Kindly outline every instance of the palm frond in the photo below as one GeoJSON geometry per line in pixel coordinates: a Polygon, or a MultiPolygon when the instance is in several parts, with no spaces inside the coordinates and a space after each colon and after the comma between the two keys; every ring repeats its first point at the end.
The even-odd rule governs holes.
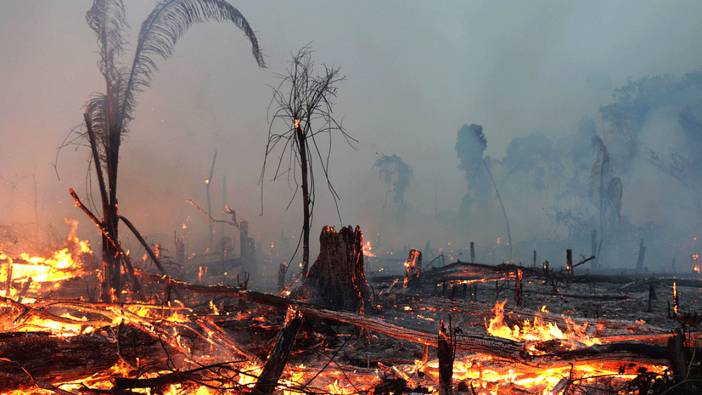
{"type": "Polygon", "coordinates": [[[134,58],[130,71],[126,76],[120,111],[120,118],[123,123],[128,122],[135,103],[135,95],[150,85],[152,75],[157,69],[156,59],[166,59],[173,53],[176,42],[192,24],[209,21],[224,22],[229,21],[244,32],[251,43],[253,56],[260,67],[266,67],[264,62],[255,33],[240,11],[225,0],[162,0],[142,24],[134,58]]]}
{"type": "Polygon", "coordinates": [[[126,25],[126,14],[124,5],[122,0],[94,0],[92,5],[86,14],[86,19],[90,28],[95,31],[98,41],[100,58],[99,63],[100,71],[104,75],[108,82],[117,78],[119,65],[118,60],[124,48],[125,42],[123,35],[126,25]]]}
{"type": "Polygon", "coordinates": [[[102,93],[96,93],[91,97],[86,105],[85,111],[88,116],[93,130],[98,141],[98,147],[101,156],[104,155],[104,150],[107,143],[109,132],[109,125],[106,123],[108,118],[106,115],[108,105],[108,101],[106,95],[102,93]]]}

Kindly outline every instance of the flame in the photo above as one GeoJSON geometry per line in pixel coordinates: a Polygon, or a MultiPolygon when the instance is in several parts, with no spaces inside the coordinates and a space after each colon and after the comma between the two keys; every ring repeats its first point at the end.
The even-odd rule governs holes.
{"type": "Polygon", "coordinates": [[[373,246],[371,242],[372,241],[365,241],[365,243],[363,245],[363,255],[367,257],[376,257],[376,254],[372,252],[373,246]]]}
{"type": "Polygon", "coordinates": [[[61,287],[62,283],[67,280],[85,274],[83,258],[87,255],[91,255],[92,251],[87,241],[79,239],[76,235],[78,221],[65,219],[70,228],[69,233],[64,243],[64,247],[56,250],[45,256],[33,255],[27,252],[22,252],[13,258],[5,252],[0,249],[0,284],[4,285],[0,291],[0,296],[12,298],[37,296],[43,290],[55,290],[61,287]]]}
{"type": "MultiPolygon", "coordinates": [[[[21,292],[27,295],[34,290],[37,297],[44,292],[58,288],[67,280],[87,273],[82,258],[91,253],[88,243],[75,236],[76,223],[71,222],[71,231],[63,247],[44,257],[23,253],[14,258],[0,251],[0,289],[9,281],[10,295],[18,299],[0,300],[0,331],[15,332],[48,332],[55,336],[67,337],[97,333],[106,327],[115,328],[124,324],[134,325],[160,338],[190,363],[205,364],[225,355],[227,347],[237,346],[209,315],[197,315],[198,310],[189,308],[179,301],[162,305],[141,303],[95,304],[76,301],[38,299],[32,304],[19,298],[21,292]],[[212,352],[194,357],[191,347],[193,337],[205,341],[212,352]]],[[[454,363],[453,378],[455,383],[467,382],[475,394],[530,393],[560,393],[563,380],[578,380],[582,383],[593,384],[602,376],[607,383],[634,379],[640,366],[659,375],[666,367],[653,364],[637,364],[624,361],[580,362],[547,368],[505,361],[481,353],[457,357],[454,363]]],[[[438,360],[418,360],[412,363],[373,370],[354,367],[324,370],[324,362],[314,362],[312,366],[289,364],[285,369],[276,390],[284,395],[300,395],[307,393],[347,394],[369,392],[383,380],[379,370],[401,377],[413,386],[422,386],[436,392],[439,377],[438,360]]],[[[509,326],[505,321],[505,301],[494,304],[494,315],[485,326],[490,335],[522,342],[530,353],[539,354],[538,343],[556,340],[560,346],[569,349],[600,344],[601,340],[593,336],[594,328],[587,323],[581,325],[564,316],[565,328],[544,319],[547,309],[544,305],[532,321],[526,320],[520,325],[509,326]]],[[[224,383],[204,378],[196,383],[173,384],[163,389],[163,394],[176,395],[185,394],[212,395],[219,393],[242,393],[252,389],[263,370],[262,363],[254,361],[237,362],[235,373],[227,378],[226,387],[233,388],[227,392],[214,389],[224,383]]],[[[97,391],[112,389],[114,377],[135,377],[152,378],[172,371],[144,371],[138,359],[134,367],[120,358],[110,369],[70,382],[58,380],[51,384],[64,391],[79,392],[88,387],[97,391]]],[[[267,323],[269,319],[259,313],[237,312],[237,317],[267,323]]],[[[38,388],[31,388],[8,392],[13,395],[30,392],[39,394],[52,393],[38,388]]],[[[220,307],[211,299],[207,305],[212,314],[221,315],[220,307]]],[[[372,243],[364,242],[364,255],[371,256],[372,243]]],[[[409,312],[425,309],[406,305],[401,308],[409,312]]],[[[435,319],[415,313],[418,318],[430,321],[435,319]]],[[[207,271],[199,270],[200,281],[204,280],[207,271]]],[[[677,286],[673,283],[673,291],[677,298],[677,286]]]]}
{"type": "MultiPolygon", "coordinates": [[[[512,393],[548,394],[561,393],[557,386],[564,380],[577,380],[582,384],[594,384],[599,376],[622,382],[636,378],[636,369],[640,366],[626,366],[622,363],[615,363],[607,362],[597,363],[589,362],[550,368],[540,368],[532,366],[501,362],[493,359],[490,355],[476,354],[465,358],[454,360],[453,379],[455,383],[460,381],[469,382],[475,394],[488,394],[492,395],[512,393]]],[[[420,371],[431,378],[436,383],[439,377],[438,360],[424,362],[417,360],[413,369],[406,373],[413,374],[420,371]]],[[[663,373],[664,368],[657,365],[644,365],[650,372],[663,373]]]]}
{"type": "Polygon", "coordinates": [[[587,322],[581,325],[576,324],[570,317],[564,316],[566,327],[564,331],[555,323],[544,321],[542,314],[547,312],[546,305],[542,307],[535,317],[533,321],[528,320],[524,320],[522,326],[514,325],[511,329],[504,321],[504,310],[506,300],[501,302],[496,302],[493,311],[494,315],[486,326],[487,332],[493,336],[521,342],[525,342],[528,351],[535,354],[539,353],[535,343],[554,340],[560,341],[565,348],[573,350],[580,347],[601,344],[601,339],[591,336],[590,329],[594,328],[587,322]]]}

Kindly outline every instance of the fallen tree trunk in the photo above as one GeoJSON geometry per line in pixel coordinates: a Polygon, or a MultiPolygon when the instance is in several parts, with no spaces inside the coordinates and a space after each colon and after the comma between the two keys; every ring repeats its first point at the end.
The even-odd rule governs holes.
{"type": "MultiPolygon", "coordinates": [[[[656,345],[650,345],[634,341],[627,341],[625,336],[620,337],[616,342],[573,350],[563,350],[544,355],[531,355],[527,352],[523,343],[487,335],[464,334],[456,338],[455,347],[457,352],[488,354],[501,359],[545,366],[562,366],[572,362],[587,362],[615,360],[628,360],[646,363],[660,363],[665,361],[664,354],[666,349],[656,345]]],[[[298,306],[304,317],[327,320],[350,325],[372,332],[416,344],[437,347],[437,339],[436,334],[393,324],[379,318],[364,316],[349,312],[342,312],[319,308],[309,304],[268,294],[250,291],[245,291],[225,286],[202,286],[185,283],[161,277],[161,281],[168,281],[172,286],[202,294],[236,297],[282,309],[290,305],[298,306]]]]}
{"type": "Polygon", "coordinates": [[[106,332],[99,331],[95,333],[67,337],[55,336],[44,332],[8,333],[0,334],[0,392],[31,387],[43,383],[57,383],[80,379],[100,372],[110,368],[121,358],[136,366],[136,358],[140,358],[140,366],[165,367],[166,355],[163,346],[159,340],[131,326],[125,326],[117,332],[116,340],[106,332]]]}
{"type": "Polygon", "coordinates": [[[254,394],[269,395],[273,393],[286,365],[294,343],[295,338],[302,324],[302,316],[298,310],[294,307],[289,307],[286,316],[285,325],[279,335],[273,349],[270,353],[253,391],[254,394]]]}

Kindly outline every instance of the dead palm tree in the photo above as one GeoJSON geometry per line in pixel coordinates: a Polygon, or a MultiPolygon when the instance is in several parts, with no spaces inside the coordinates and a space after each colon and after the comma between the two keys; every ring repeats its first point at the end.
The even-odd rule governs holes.
{"type": "Polygon", "coordinates": [[[157,69],[157,61],[166,59],[173,53],[176,42],[193,24],[211,21],[230,22],[243,31],[251,43],[253,56],[260,67],[265,67],[257,39],[251,27],[239,10],[224,0],[162,0],[154,8],[141,26],[133,57],[129,63],[121,63],[125,42],[123,35],[126,30],[125,9],[123,0],[95,0],[86,16],[88,25],[96,32],[99,49],[99,68],[105,83],[104,92],[93,94],[86,105],[84,117],[87,131],[81,135],[89,141],[101,196],[102,216],[100,227],[103,231],[102,248],[102,282],[101,299],[107,301],[119,297],[121,291],[120,272],[120,263],[124,258],[115,243],[118,239],[118,215],[117,183],[120,146],[132,120],[136,104],[136,96],[150,85],[153,75],[157,69]]]}

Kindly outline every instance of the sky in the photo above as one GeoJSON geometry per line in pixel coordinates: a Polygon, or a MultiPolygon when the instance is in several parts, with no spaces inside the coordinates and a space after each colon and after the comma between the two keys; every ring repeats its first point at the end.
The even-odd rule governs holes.
{"type": "MultiPolygon", "coordinates": [[[[213,151],[218,151],[214,190],[216,204],[222,201],[221,178],[227,177],[227,200],[250,225],[253,232],[271,238],[283,229],[290,231],[299,225],[299,201],[286,210],[291,191],[287,183],[265,181],[264,216],[260,217],[260,175],[267,130],[267,108],[278,73],[283,72],[292,53],[308,43],[313,49],[316,62],[340,66],[347,79],[340,84],[336,112],[359,143],[352,149],[339,140],[334,143],[331,171],[340,196],[343,222],[373,227],[368,208],[382,206],[385,195],[372,163],[382,154],[397,154],[412,166],[415,175],[407,197],[411,205],[427,210],[457,210],[466,188],[454,149],[457,131],[465,122],[482,124],[488,139],[488,155],[501,157],[512,138],[538,132],[556,136],[572,132],[583,115],[597,119],[599,107],[611,100],[612,90],[629,80],[652,74],[680,74],[702,66],[699,38],[702,34],[702,1],[441,1],[336,1],[233,1],[256,31],[268,68],[259,70],[250,53],[250,45],[241,32],[229,24],[194,25],[177,44],[174,56],[160,64],[150,89],[139,96],[135,119],[122,147],[120,206],[122,213],[151,235],[165,238],[185,220],[203,228],[202,217],[184,202],[190,197],[204,204],[204,183],[213,151]]],[[[64,149],[56,162],[56,153],[67,133],[81,122],[82,108],[90,94],[102,88],[97,67],[96,38],[84,20],[90,1],[4,0],[0,9],[0,224],[34,222],[34,178],[37,186],[38,214],[42,223],[60,224],[62,217],[80,217],[65,191],[71,186],[85,192],[88,151],[84,149],[64,149]]],[[[126,56],[130,56],[139,26],[156,2],[126,0],[127,15],[131,30],[126,56]]],[[[339,223],[328,193],[321,191],[314,226],[339,223]]]]}

